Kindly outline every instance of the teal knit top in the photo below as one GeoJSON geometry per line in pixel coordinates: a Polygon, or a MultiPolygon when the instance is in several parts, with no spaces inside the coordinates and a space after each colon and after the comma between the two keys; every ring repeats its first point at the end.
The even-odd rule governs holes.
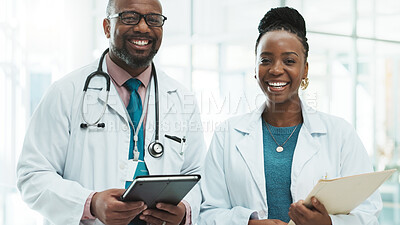
{"type": "Polygon", "coordinates": [[[265,174],[268,211],[268,219],[278,219],[287,223],[291,220],[288,214],[290,205],[292,202],[292,198],[290,190],[291,180],[291,171],[294,152],[296,146],[299,133],[302,124],[291,127],[275,127],[268,124],[270,132],[268,131],[267,124],[263,119],[263,124],[262,128],[263,132],[264,166],[265,174]],[[277,152],[276,148],[278,147],[277,143],[282,146],[282,145],[287,139],[287,141],[283,146],[283,152],[277,152]],[[276,141],[272,138],[272,134],[276,141]],[[288,137],[292,134],[292,137],[288,137]]]}

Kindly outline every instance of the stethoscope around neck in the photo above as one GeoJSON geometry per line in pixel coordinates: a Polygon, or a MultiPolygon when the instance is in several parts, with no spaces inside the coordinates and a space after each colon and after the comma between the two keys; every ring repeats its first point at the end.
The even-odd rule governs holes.
{"type": "MultiPolygon", "coordinates": [[[[103,117],[108,103],[110,87],[111,87],[111,82],[109,74],[103,71],[102,67],[105,56],[109,51],[108,47],[102,54],[100,58],[99,63],[97,70],[93,72],[87,77],[83,90],[83,94],[81,102],[81,111],[84,122],[80,124],[81,129],[86,129],[89,127],[105,128],[105,123],[100,123],[100,121],[103,117]],[[103,76],[106,80],[106,96],[104,105],[100,117],[92,123],[89,123],[85,116],[83,108],[85,96],[91,79],[96,76],[103,76]]],[[[158,158],[162,156],[164,152],[164,148],[159,139],[159,107],[158,84],[156,70],[154,65],[152,62],[152,67],[151,76],[154,80],[155,100],[155,140],[148,145],[148,151],[151,156],[155,158],[158,158]]],[[[139,153],[137,145],[139,129],[135,129],[132,121],[125,107],[123,107],[127,116],[129,123],[134,131],[134,145],[133,160],[137,161],[139,158],[139,153]]],[[[145,116],[147,111],[149,98],[150,95],[151,79],[147,88],[144,105],[142,114],[139,122],[137,128],[141,127],[145,116]]]]}

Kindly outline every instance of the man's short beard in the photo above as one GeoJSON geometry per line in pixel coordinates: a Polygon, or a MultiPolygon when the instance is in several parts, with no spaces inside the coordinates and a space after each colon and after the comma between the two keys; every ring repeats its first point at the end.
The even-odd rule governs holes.
{"type": "Polygon", "coordinates": [[[111,51],[120,59],[124,62],[130,67],[132,68],[136,68],[147,67],[152,61],[157,52],[157,50],[152,47],[151,51],[149,55],[144,57],[136,57],[130,54],[125,47],[125,46],[122,48],[118,48],[113,45],[111,45],[111,51]]]}

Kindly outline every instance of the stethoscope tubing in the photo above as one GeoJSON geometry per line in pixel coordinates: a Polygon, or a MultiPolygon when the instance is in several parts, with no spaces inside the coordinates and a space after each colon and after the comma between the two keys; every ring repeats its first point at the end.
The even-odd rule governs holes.
{"type": "Polygon", "coordinates": [[[154,71],[154,75],[151,77],[154,77],[154,81],[155,85],[154,90],[155,88],[155,106],[156,104],[155,111],[156,118],[155,135],[155,140],[158,141],[159,139],[159,104],[158,87],[158,81],[155,66],[154,68],[154,63],[152,66],[152,71],[154,71]]]}
{"type": "MultiPolygon", "coordinates": [[[[83,95],[81,101],[81,107],[82,117],[85,123],[81,123],[80,128],[87,128],[91,126],[96,126],[99,128],[105,128],[105,123],[99,123],[103,117],[108,103],[110,87],[111,87],[111,80],[109,74],[108,74],[102,70],[102,67],[105,56],[109,51],[108,47],[103,53],[100,58],[99,63],[97,70],[92,73],[87,77],[83,90],[83,95]],[[83,105],[84,107],[84,101],[89,84],[91,80],[95,76],[101,76],[105,77],[106,81],[106,93],[107,93],[104,105],[100,116],[95,122],[91,123],[88,122],[84,114],[83,105]]],[[[154,80],[155,98],[155,115],[156,119],[155,134],[155,141],[150,144],[148,150],[151,155],[156,158],[160,157],[163,153],[163,147],[159,140],[159,105],[158,84],[157,75],[155,67],[152,62],[152,67],[151,76],[154,80]],[[156,152],[154,149],[155,143],[162,148],[161,152],[156,152]]],[[[126,108],[123,107],[127,117],[128,121],[134,132],[134,158],[133,160],[137,161],[139,157],[139,154],[137,146],[138,138],[138,134],[141,126],[142,126],[144,118],[147,112],[149,98],[150,94],[151,84],[151,78],[148,86],[145,97],[144,108],[142,114],[137,127],[139,129],[135,129],[134,125],[132,121],[126,108]]]]}
{"type": "Polygon", "coordinates": [[[108,101],[111,82],[109,75],[102,70],[102,65],[105,55],[108,53],[109,49],[107,48],[103,53],[101,56],[97,70],[92,73],[87,77],[83,90],[83,95],[81,101],[81,109],[82,117],[85,123],[81,123],[80,127],[82,128],[86,128],[90,126],[96,126],[100,128],[104,128],[105,124],[103,123],[99,124],[100,120],[104,116],[108,101]],[[103,76],[106,80],[106,101],[103,107],[102,112],[100,116],[95,122],[91,123],[89,123],[84,114],[83,105],[84,105],[84,101],[90,81],[95,76],[103,76]]]}
{"type": "Polygon", "coordinates": [[[100,58],[99,63],[97,70],[90,74],[87,78],[85,82],[84,88],[83,91],[86,92],[88,88],[90,81],[94,76],[99,75],[104,76],[106,79],[106,91],[110,92],[111,83],[110,76],[102,70],[102,66],[105,56],[109,51],[108,47],[102,54],[100,58]]]}

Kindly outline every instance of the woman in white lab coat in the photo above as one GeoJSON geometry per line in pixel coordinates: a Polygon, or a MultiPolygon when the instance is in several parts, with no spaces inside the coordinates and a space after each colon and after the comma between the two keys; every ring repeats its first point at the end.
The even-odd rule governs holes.
{"type": "Polygon", "coordinates": [[[199,224],[230,224],[247,224],[251,225],[262,224],[285,224],[291,219],[298,225],[357,225],[378,224],[377,216],[382,206],[379,194],[375,193],[348,215],[329,215],[323,205],[316,198],[313,202],[314,209],[307,209],[301,202],[308,194],[319,179],[340,177],[373,171],[366,151],[352,126],[342,119],[313,110],[300,100],[298,92],[299,87],[306,88],[308,84],[308,47],[304,19],[295,9],[284,7],[270,10],[261,21],[259,27],[259,37],[256,44],[256,78],[260,87],[266,96],[266,101],[259,109],[251,113],[229,119],[215,132],[205,162],[202,184],[203,200],[199,224]]]}

